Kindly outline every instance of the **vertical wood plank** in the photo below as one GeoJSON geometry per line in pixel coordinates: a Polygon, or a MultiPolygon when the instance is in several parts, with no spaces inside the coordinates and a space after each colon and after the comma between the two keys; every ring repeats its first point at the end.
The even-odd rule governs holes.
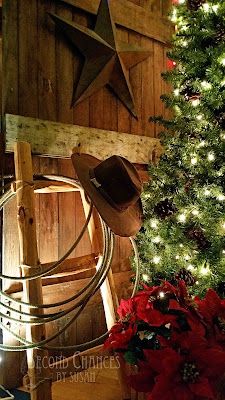
{"type": "MultiPolygon", "coordinates": [[[[72,98],[73,88],[73,48],[68,41],[61,32],[56,29],[56,85],[57,107],[57,120],[61,122],[68,123],[73,123],[73,109],[70,108],[72,98]]],[[[57,3],[56,12],[59,16],[64,18],[68,20],[72,20],[72,13],[71,9],[57,3]]]]}
{"type": "MultiPolygon", "coordinates": [[[[77,104],[74,108],[74,124],[80,125],[83,126],[89,126],[89,98],[88,98],[83,101],[77,104]]],[[[76,52],[74,55],[74,87],[76,87],[77,83],[78,83],[81,71],[83,66],[84,60],[82,56],[76,52]]],[[[87,14],[81,11],[76,10],[76,11],[73,15],[73,20],[77,23],[81,25],[86,27],[90,25],[92,20],[87,14]]]]}
{"type": "Polygon", "coordinates": [[[38,41],[37,18],[37,0],[24,0],[18,2],[19,10],[18,9],[19,32],[19,108],[19,114],[25,116],[36,117],[38,112],[38,87],[37,83],[38,79],[38,61],[37,57],[38,53],[38,41]]]}
{"type": "MultiPolygon", "coordinates": [[[[120,100],[118,100],[117,103],[118,124],[118,131],[121,132],[130,133],[131,118],[132,118],[130,113],[120,100]]],[[[117,39],[122,42],[128,43],[129,41],[129,36],[128,31],[120,27],[117,27],[117,39]]]]}
{"type": "MultiPolygon", "coordinates": [[[[142,118],[141,112],[142,106],[142,101],[145,101],[142,97],[142,63],[138,63],[138,64],[130,69],[130,79],[131,85],[133,89],[134,99],[135,99],[136,111],[138,118],[131,117],[131,133],[135,134],[142,135],[142,122],[141,118],[142,118]]],[[[141,42],[141,38],[140,35],[135,34],[131,32],[130,34],[129,32],[129,42],[132,44],[140,46],[141,42]]]]}
{"type": "Polygon", "coordinates": [[[5,0],[3,3],[3,74],[4,78],[2,84],[3,82],[2,93],[2,113],[18,113],[18,9],[17,11],[18,4],[18,0],[5,0]]]}
{"type": "Polygon", "coordinates": [[[147,60],[142,61],[142,106],[141,111],[142,131],[145,136],[155,137],[155,124],[149,121],[149,117],[154,116],[155,109],[154,104],[155,100],[154,93],[154,72],[153,68],[154,64],[153,41],[149,39],[142,37],[141,40],[141,46],[146,49],[148,49],[151,53],[147,60]]]}
{"type": "Polygon", "coordinates": [[[48,12],[55,12],[55,2],[52,0],[38,0],[38,13],[37,17],[38,31],[38,114],[40,118],[55,121],[56,119],[56,74],[55,65],[56,61],[55,56],[55,33],[54,24],[48,15],[48,12]]]}
{"type": "MultiPolygon", "coordinates": [[[[154,88],[155,110],[155,115],[163,115],[164,111],[164,106],[162,101],[160,97],[163,93],[163,81],[161,75],[161,74],[164,69],[164,50],[162,46],[158,43],[154,41],[154,88]]],[[[162,129],[162,127],[156,124],[155,130],[156,138],[162,129]]]]}
{"type": "MultiPolygon", "coordinates": [[[[40,200],[40,231],[39,235],[40,249],[40,259],[41,263],[45,263],[54,261],[58,259],[58,245],[59,247],[58,238],[58,196],[57,192],[52,194],[41,194],[39,198],[40,200]]],[[[58,174],[58,161],[54,159],[40,158],[40,171],[43,175],[44,173],[51,174],[58,174]]]]}
{"type": "MultiPolygon", "coordinates": [[[[75,240],[76,236],[76,225],[75,221],[76,217],[76,197],[77,193],[61,193],[57,196],[59,196],[59,258],[65,253],[75,240]]],[[[72,164],[70,160],[60,160],[59,169],[59,174],[62,175],[72,177],[74,176],[74,170],[72,164]]],[[[70,257],[76,257],[76,250],[71,253],[70,257]]]]}

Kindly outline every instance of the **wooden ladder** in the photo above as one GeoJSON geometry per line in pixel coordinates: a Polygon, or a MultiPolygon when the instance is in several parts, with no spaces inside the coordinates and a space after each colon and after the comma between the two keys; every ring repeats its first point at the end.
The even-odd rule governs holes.
{"type": "MultiPolygon", "coordinates": [[[[23,276],[28,276],[40,271],[40,264],[38,259],[34,201],[34,191],[32,161],[31,150],[30,144],[26,142],[17,142],[14,149],[16,181],[17,212],[19,233],[20,253],[20,263],[23,276]]],[[[46,356],[46,351],[38,349],[27,350],[28,372],[31,390],[31,400],[52,400],[51,387],[51,382],[48,369],[39,367],[43,364],[36,362],[38,357],[42,357],[46,356]]],[[[111,268],[107,277],[101,287],[101,292],[107,327],[109,331],[116,321],[116,310],[118,306],[118,300],[111,268]]],[[[43,300],[41,278],[29,281],[25,281],[23,285],[24,298],[26,302],[42,304],[43,300]]],[[[88,228],[91,244],[96,248],[101,256],[101,252],[100,245],[101,241],[93,213],[88,226],[88,228]]],[[[43,325],[38,326],[27,326],[26,331],[26,336],[29,341],[41,341],[45,336],[45,329],[43,325]]],[[[131,391],[126,382],[125,371],[122,364],[118,370],[118,378],[121,386],[122,400],[131,400],[131,391]]],[[[85,215],[87,217],[89,210],[89,204],[86,198],[84,191],[80,190],[81,197],[85,215]]],[[[68,192],[68,184],[64,190],[68,192]]],[[[42,310],[39,310],[40,314],[44,314],[42,310]]],[[[63,193],[63,187],[59,190],[63,193]]]]}

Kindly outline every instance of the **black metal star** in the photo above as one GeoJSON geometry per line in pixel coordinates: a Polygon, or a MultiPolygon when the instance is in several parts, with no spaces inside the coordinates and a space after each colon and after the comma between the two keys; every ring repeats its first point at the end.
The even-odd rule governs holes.
{"type": "Polygon", "coordinates": [[[135,109],[135,102],[129,78],[129,69],[135,65],[149,57],[150,52],[144,50],[137,46],[126,43],[117,42],[116,35],[116,27],[113,21],[109,5],[107,0],[101,0],[94,30],[66,20],[54,14],[50,14],[57,26],[85,57],[85,61],[78,84],[73,93],[72,106],[82,101],[90,96],[104,86],[108,85],[133,115],[137,117],[135,109]]]}

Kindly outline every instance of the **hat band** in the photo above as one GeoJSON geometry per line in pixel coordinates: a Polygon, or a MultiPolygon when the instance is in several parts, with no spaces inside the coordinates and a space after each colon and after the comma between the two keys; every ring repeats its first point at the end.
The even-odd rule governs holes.
{"type": "Polygon", "coordinates": [[[118,211],[121,212],[125,211],[129,207],[122,207],[115,203],[102,186],[102,184],[97,180],[93,169],[90,169],[89,171],[90,181],[101,194],[106,201],[114,208],[118,211]]]}

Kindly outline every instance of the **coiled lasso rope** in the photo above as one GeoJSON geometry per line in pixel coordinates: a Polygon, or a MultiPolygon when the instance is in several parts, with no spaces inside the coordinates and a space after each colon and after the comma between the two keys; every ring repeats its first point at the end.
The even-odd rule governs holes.
{"type": "MultiPolygon", "coordinates": [[[[18,315],[18,317],[12,317],[0,312],[0,317],[19,324],[40,325],[54,321],[59,320],[69,314],[77,310],[70,318],[68,322],[55,334],[40,342],[31,342],[14,332],[6,325],[0,321],[0,328],[8,332],[24,345],[14,346],[0,344],[0,350],[9,351],[22,351],[34,348],[41,348],[59,350],[64,350],[68,349],[77,351],[86,350],[102,342],[107,337],[108,332],[101,336],[95,339],[85,343],[77,345],[56,347],[46,345],[65,331],[78,317],[87,304],[90,299],[99,289],[104,281],[110,269],[114,248],[114,235],[99,215],[103,237],[103,254],[99,257],[97,271],[87,284],[73,296],[62,301],[48,304],[31,304],[21,300],[15,299],[4,291],[0,291],[0,295],[5,301],[7,300],[15,304],[32,309],[47,309],[66,305],[77,300],[72,306],[63,311],[47,314],[35,314],[19,310],[1,301],[1,306],[18,315]],[[24,316],[29,318],[29,320],[23,320],[24,316]]],[[[88,215],[79,235],[67,252],[56,262],[49,268],[34,274],[28,277],[11,276],[3,274],[0,275],[0,279],[4,279],[20,281],[26,281],[36,279],[50,274],[58,268],[77,246],[82,238],[91,218],[93,207],[91,202],[88,215]]],[[[67,183],[74,187],[78,188],[82,191],[82,187],[78,180],[62,176],[54,175],[38,175],[33,178],[37,180],[47,180],[67,183]]],[[[139,259],[137,247],[134,239],[130,238],[134,251],[137,268],[135,282],[132,295],[133,297],[137,290],[139,279],[139,259]]],[[[16,194],[11,187],[0,197],[0,209],[2,209],[16,194]]]]}

